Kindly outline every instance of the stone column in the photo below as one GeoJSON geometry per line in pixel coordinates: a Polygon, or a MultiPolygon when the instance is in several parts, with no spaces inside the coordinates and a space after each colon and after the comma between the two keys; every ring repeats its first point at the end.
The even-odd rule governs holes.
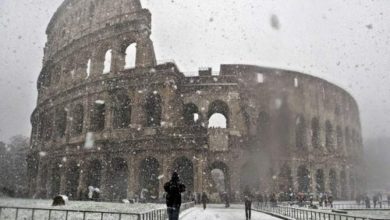
{"type": "Polygon", "coordinates": [[[126,56],[125,52],[122,47],[121,42],[118,40],[114,42],[112,49],[112,57],[111,68],[111,72],[115,74],[119,72],[120,71],[124,70],[125,62],[125,56],[126,56]]]}
{"type": "Polygon", "coordinates": [[[129,178],[128,185],[128,194],[130,198],[135,197],[138,190],[138,178],[139,172],[138,174],[139,167],[138,160],[136,160],[136,159],[137,156],[130,155],[127,162],[128,164],[128,174],[129,178]]]}
{"type": "Polygon", "coordinates": [[[136,63],[136,67],[151,67],[155,66],[157,62],[156,61],[155,54],[154,50],[153,43],[149,37],[150,36],[145,36],[137,41],[136,63]]]}
{"type": "Polygon", "coordinates": [[[86,198],[87,189],[88,187],[86,181],[86,168],[85,164],[81,166],[80,172],[79,181],[77,189],[77,198],[82,200],[86,198]]]}

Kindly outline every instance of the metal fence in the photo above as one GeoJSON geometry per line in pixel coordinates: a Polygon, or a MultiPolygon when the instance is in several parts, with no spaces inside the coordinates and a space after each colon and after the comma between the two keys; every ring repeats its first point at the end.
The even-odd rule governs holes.
{"type": "Polygon", "coordinates": [[[333,204],[333,208],[338,209],[390,209],[390,201],[382,201],[378,202],[375,204],[371,201],[369,206],[368,206],[363,202],[359,203],[361,204],[355,203],[349,203],[337,202],[333,204]]]}
{"type": "MultiPolygon", "coordinates": [[[[15,207],[0,207],[0,220],[163,220],[167,219],[167,212],[166,208],[156,209],[145,212],[138,213],[114,212],[92,211],[86,211],[66,209],[56,208],[37,208],[15,207]]],[[[194,202],[182,204],[181,212],[194,206],[194,202]]]]}
{"type": "Polygon", "coordinates": [[[328,211],[311,209],[298,208],[286,206],[273,206],[265,205],[261,203],[254,204],[254,210],[263,211],[276,214],[294,219],[301,220],[384,220],[386,219],[370,218],[345,214],[332,212],[328,211]]]}

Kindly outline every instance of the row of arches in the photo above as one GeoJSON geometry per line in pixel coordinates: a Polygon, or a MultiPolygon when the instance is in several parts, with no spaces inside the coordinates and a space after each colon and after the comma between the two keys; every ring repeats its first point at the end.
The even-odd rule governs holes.
{"type": "Polygon", "coordinates": [[[136,67],[137,43],[130,41],[125,41],[117,48],[111,48],[109,45],[103,44],[93,57],[90,52],[83,52],[76,58],[69,58],[56,64],[48,62],[43,68],[38,80],[38,91],[42,88],[48,88],[52,86],[56,86],[61,80],[61,78],[66,79],[70,77],[72,78],[83,79],[89,78],[91,74],[107,74],[114,70],[122,70],[134,68],[136,67]]]}
{"type": "MultiPolygon", "coordinates": [[[[84,105],[80,103],[70,108],[61,107],[49,112],[43,112],[40,116],[40,122],[32,125],[40,127],[33,130],[39,132],[39,136],[45,140],[50,140],[53,136],[60,138],[64,137],[68,129],[71,136],[76,136],[82,134],[85,126],[85,113],[84,105]]],[[[124,90],[116,90],[112,96],[112,102],[110,108],[112,112],[112,127],[115,129],[122,129],[129,128],[131,124],[132,109],[133,105],[132,101],[124,90]]],[[[146,96],[144,105],[145,119],[145,127],[154,127],[161,126],[162,120],[162,111],[163,109],[161,96],[156,92],[151,92],[146,96]]],[[[89,114],[89,131],[97,132],[102,131],[106,128],[107,103],[103,100],[96,100],[93,104],[89,114]]],[[[226,103],[218,100],[210,104],[208,127],[212,128],[216,127],[223,128],[228,128],[228,118],[229,110],[226,103]]],[[[183,111],[183,117],[184,121],[187,126],[201,126],[202,116],[196,105],[191,103],[185,105],[183,111]]]]}
{"type": "MultiPolygon", "coordinates": [[[[347,198],[351,195],[352,198],[354,194],[354,180],[353,176],[349,176],[349,183],[350,187],[347,187],[347,175],[345,170],[341,170],[338,174],[334,168],[329,169],[328,173],[325,173],[324,169],[320,169],[314,170],[312,174],[305,165],[302,165],[297,168],[296,179],[297,177],[297,190],[300,192],[310,192],[314,189],[316,193],[320,193],[329,192],[336,198],[347,198]],[[348,192],[348,188],[352,189],[348,192]],[[311,186],[315,183],[314,187],[311,186]],[[348,193],[352,193],[349,196],[348,193]],[[328,184],[326,188],[326,183],[328,184]]],[[[292,172],[290,167],[286,165],[281,167],[278,178],[279,178],[279,190],[285,192],[286,192],[290,189],[294,189],[294,186],[292,172]]]]}

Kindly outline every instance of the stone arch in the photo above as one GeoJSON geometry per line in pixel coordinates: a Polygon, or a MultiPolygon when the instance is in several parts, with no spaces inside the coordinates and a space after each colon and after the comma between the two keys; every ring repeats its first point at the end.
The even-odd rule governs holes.
{"type": "Polygon", "coordinates": [[[193,126],[197,124],[201,119],[201,116],[198,107],[193,103],[189,103],[184,105],[183,114],[184,123],[189,126],[193,126]]]}
{"type": "Polygon", "coordinates": [[[299,166],[297,171],[298,183],[298,191],[301,192],[308,192],[310,187],[310,173],[306,166],[304,165],[300,165],[302,166],[299,166]]]}
{"type": "Polygon", "coordinates": [[[66,175],[65,180],[66,178],[66,194],[69,198],[73,199],[77,199],[78,198],[77,193],[79,183],[80,171],[80,166],[77,162],[72,160],[68,163],[65,174],[66,175]]]}
{"type": "Polygon", "coordinates": [[[324,193],[325,191],[325,178],[323,169],[318,169],[316,172],[316,192],[319,193],[324,193]]]}
{"type": "Polygon", "coordinates": [[[61,138],[65,136],[67,125],[67,112],[65,108],[64,107],[60,107],[62,108],[57,109],[56,114],[56,119],[55,123],[56,127],[56,133],[57,137],[61,138]]]}
{"type": "Polygon", "coordinates": [[[96,100],[94,104],[93,103],[93,107],[91,115],[91,125],[90,129],[95,132],[104,130],[105,126],[105,122],[106,106],[104,101],[102,100],[96,100]]]}
{"type": "Polygon", "coordinates": [[[291,168],[287,165],[289,164],[284,164],[280,169],[279,175],[278,177],[279,187],[279,191],[284,192],[288,192],[292,190],[293,190],[293,184],[292,173],[291,168]]]}
{"type": "Polygon", "coordinates": [[[321,146],[320,137],[320,126],[319,119],[317,117],[313,117],[311,123],[311,129],[312,135],[311,139],[313,148],[319,148],[321,146]]]}
{"type": "Polygon", "coordinates": [[[128,184],[128,169],[127,162],[122,158],[117,157],[111,160],[109,166],[109,184],[111,187],[112,192],[111,197],[112,195],[111,200],[114,201],[121,201],[121,199],[123,199],[127,198],[128,184]]]}
{"type": "Polygon", "coordinates": [[[51,178],[50,193],[49,197],[53,197],[56,195],[60,194],[61,185],[61,181],[62,165],[60,161],[57,161],[53,163],[51,167],[51,178]]]}
{"type": "Polygon", "coordinates": [[[337,174],[335,170],[334,169],[330,169],[329,174],[329,187],[331,188],[329,188],[334,198],[338,198],[337,189],[338,184],[337,179],[337,174]]]}
{"type": "Polygon", "coordinates": [[[325,145],[329,151],[334,149],[334,137],[333,133],[334,133],[333,127],[330,121],[328,119],[325,123],[325,145]]]}
{"type": "Polygon", "coordinates": [[[94,159],[88,163],[87,170],[85,171],[86,173],[86,183],[87,187],[90,186],[100,188],[101,184],[102,172],[102,164],[99,159],[94,159]]]}
{"type": "Polygon", "coordinates": [[[231,194],[230,175],[229,167],[224,163],[220,161],[214,161],[209,168],[210,173],[211,175],[211,177],[214,183],[214,190],[217,192],[227,192],[229,196],[231,194]],[[220,175],[220,178],[216,177],[218,176],[213,176],[213,171],[218,171],[216,170],[221,171],[216,173],[220,175]]]}
{"type": "Polygon", "coordinates": [[[139,179],[140,189],[147,189],[150,196],[158,196],[159,194],[159,183],[160,167],[159,163],[157,159],[152,157],[148,157],[141,161],[140,166],[139,175],[139,179]]]}
{"type": "Polygon", "coordinates": [[[183,156],[183,157],[176,158],[173,164],[173,171],[175,171],[178,173],[181,180],[185,185],[187,191],[193,191],[194,189],[194,170],[192,161],[187,158],[183,156]]]}
{"type": "Polygon", "coordinates": [[[214,122],[210,120],[213,119],[217,114],[218,118],[223,118],[225,119],[225,123],[223,124],[227,125],[224,127],[228,128],[229,126],[229,106],[223,101],[219,100],[215,100],[209,105],[208,112],[208,122],[214,124],[214,122]],[[224,117],[221,117],[222,116],[224,117]]]}
{"type": "Polygon", "coordinates": [[[299,149],[305,149],[306,147],[306,127],[305,118],[302,116],[304,115],[298,115],[297,120],[296,118],[295,136],[295,140],[296,148],[299,149]]]}
{"type": "Polygon", "coordinates": [[[126,93],[125,91],[119,91],[115,96],[113,106],[113,112],[114,116],[113,121],[113,126],[115,129],[122,128],[127,128],[130,126],[131,120],[131,109],[132,111],[131,105],[131,101],[129,97],[126,93]]]}
{"type": "Polygon", "coordinates": [[[73,114],[72,119],[73,117],[72,124],[72,133],[73,135],[77,135],[81,134],[83,130],[84,114],[84,108],[82,104],[76,104],[73,109],[73,114]]]}
{"type": "Polygon", "coordinates": [[[262,148],[266,147],[269,142],[270,137],[269,139],[271,128],[271,120],[269,114],[263,111],[259,113],[257,120],[257,135],[259,147],[262,148]]]}
{"type": "Polygon", "coordinates": [[[156,92],[155,92],[148,94],[148,96],[146,98],[145,110],[146,114],[146,125],[149,127],[161,126],[162,112],[162,101],[161,96],[156,92]]]}
{"type": "Polygon", "coordinates": [[[254,161],[248,161],[241,167],[240,184],[240,191],[243,192],[248,188],[251,192],[255,192],[260,190],[260,177],[258,173],[258,169],[259,169],[254,161]]]}

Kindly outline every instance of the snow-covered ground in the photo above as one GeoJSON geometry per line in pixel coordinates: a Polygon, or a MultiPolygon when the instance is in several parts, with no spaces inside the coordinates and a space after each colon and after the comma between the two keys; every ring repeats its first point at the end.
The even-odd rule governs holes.
{"type": "MultiPolygon", "coordinates": [[[[224,205],[215,205],[213,204],[208,206],[205,210],[200,206],[184,211],[180,216],[180,220],[245,220],[245,211],[243,205],[233,205],[229,208],[225,208],[224,205]]],[[[252,216],[251,220],[280,220],[280,219],[269,215],[254,211],[252,211],[252,216]]]]}
{"type": "MultiPolygon", "coordinates": [[[[52,202],[51,200],[16,199],[7,198],[0,198],[0,207],[16,207],[42,209],[55,209],[51,214],[51,219],[56,220],[65,219],[65,212],[62,210],[74,210],[74,212],[70,212],[68,218],[70,220],[79,220],[83,219],[83,213],[77,211],[99,212],[97,213],[87,213],[86,216],[88,220],[101,219],[101,212],[134,213],[141,213],[153,210],[166,208],[164,204],[147,204],[141,203],[131,204],[84,201],[70,201],[64,206],[59,206],[55,207],[51,206],[52,202]]],[[[2,208],[0,215],[0,220],[6,220],[10,219],[14,220],[16,215],[16,209],[6,209],[2,208]]],[[[36,220],[47,220],[50,212],[43,210],[35,210],[34,216],[36,220]]],[[[24,210],[18,210],[18,219],[29,220],[31,219],[32,211],[28,209],[24,210]]],[[[119,214],[104,214],[104,220],[114,220],[119,219],[119,214]]],[[[130,220],[137,219],[137,215],[122,215],[121,220],[130,220]]]]}

